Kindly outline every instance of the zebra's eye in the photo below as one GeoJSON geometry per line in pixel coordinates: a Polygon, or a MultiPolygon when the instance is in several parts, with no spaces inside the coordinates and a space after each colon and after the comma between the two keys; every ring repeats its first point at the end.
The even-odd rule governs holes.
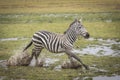
{"type": "Polygon", "coordinates": [[[78,28],[81,29],[81,27],[78,28]]]}

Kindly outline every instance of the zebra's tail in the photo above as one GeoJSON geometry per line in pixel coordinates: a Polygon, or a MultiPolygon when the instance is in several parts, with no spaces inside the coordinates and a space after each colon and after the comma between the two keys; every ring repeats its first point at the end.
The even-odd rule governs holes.
{"type": "Polygon", "coordinates": [[[23,52],[29,48],[32,44],[33,42],[31,40],[30,42],[23,50],[23,52]]]}

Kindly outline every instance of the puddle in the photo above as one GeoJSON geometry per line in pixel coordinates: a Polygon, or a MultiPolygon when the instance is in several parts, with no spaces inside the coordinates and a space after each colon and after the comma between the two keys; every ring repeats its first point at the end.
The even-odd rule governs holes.
{"type": "Polygon", "coordinates": [[[81,50],[83,51],[79,51],[83,54],[87,54],[100,55],[98,56],[103,55],[110,55],[115,52],[114,51],[114,50],[111,49],[111,47],[102,46],[96,45],[91,45],[93,46],[89,46],[83,49],[81,50]]]}
{"type": "MultiPolygon", "coordinates": [[[[7,76],[0,76],[0,80],[8,80],[7,76]]],[[[9,78],[9,80],[27,80],[25,79],[17,79],[9,78]]]]}
{"type": "Polygon", "coordinates": [[[1,38],[0,41],[13,41],[22,40],[26,40],[30,38],[1,38]]]}
{"type": "Polygon", "coordinates": [[[87,40],[92,41],[93,41],[97,40],[99,43],[99,45],[89,45],[85,48],[84,48],[81,50],[74,50],[75,53],[86,54],[90,54],[98,56],[109,56],[107,55],[116,56],[120,56],[120,49],[115,49],[117,50],[112,49],[112,45],[117,45],[117,47],[120,47],[120,41],[119,43],[117,38],[116,40],[106,39],[108,40],[98,39],[91,38],[87,40]]]}
{"type": "Polygon", "coordinates": [[[7,60],[0,60],[0,67],[1,67],[7,70],[8,69],[7,64],[7,60]]]}
{"type": "Polygon", "coordinates": [[[0,80],[4,80],[6,77],[7,76],[0,76],[0,80]]]}
{"type": "Polygon", "coordinates": [[[98,76],[94,77],[78,77],[72,79],[74,80],[120,80],[120,76],[98,76]]]}
{"type": "Polygon", "coordinates": [[[54,69],[56,71],[61,71],[62,67],[61,69],[61,65],[57,65],[54,69]]]}
{"type": "Polygon", "coordinates": [[[120,80],[120,76],[110,76],[112,77],[104,76],[96,76],[98,77],[93,77],[92,80],[120,80]]]}

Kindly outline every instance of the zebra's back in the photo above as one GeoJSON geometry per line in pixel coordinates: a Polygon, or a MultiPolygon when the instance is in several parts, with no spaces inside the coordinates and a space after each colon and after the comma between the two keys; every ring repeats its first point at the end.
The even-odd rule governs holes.
{"type": "Polygon", "coordinates": [[[63,35],[53,33],[46,31],[38,31],[40,32],[36,32],[33,36],[32,40],[34,45],[36,46],[34,47],[39,47],[37,48],[41,47],[45,48],[50,51],[56,53],[64,51],[62,48],[63,42],[62,38],[63,40],[63,35]]]}

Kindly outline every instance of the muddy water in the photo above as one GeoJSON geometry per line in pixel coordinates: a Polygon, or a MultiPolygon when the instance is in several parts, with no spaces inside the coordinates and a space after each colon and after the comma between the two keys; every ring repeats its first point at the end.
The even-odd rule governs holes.
{"type": "Polygon", "coordinates": [[[26,40],[30,38],[1,38],[0,41],[13,41],[22,40],[26,40]]]}
{"type": "Polygon", "coordinates": [[[47,67],[51,65],[51,64],[55,64],[54,63],[59,61],[59,59],[51,58],[45,58],[45,62],[44,66],[47,67]]]}
{"type": "MultiPolygon", "coordinates": [[[[6,78],[8,77],[6,76],[0,76],[0,80],[8,80],[7,79],[6,78]]],[[[8,79],[11,80],[28,80],[26,79],[16,79],[10,78],[12,79],[8,79]]]]}
{"type": "Polygon", "coordinates": [[[7,76],[0,76],[0,80],[4,80],[6,77],[7,76]]]}
{"type": "Polygon", "coordinates": [[[78,77],[72,79],[74,80],[120,80],[120,76],[116,75],[117,76],[102,76],[90,77],[78,77]]]}
{"type": "Polygon", "coordinates": [[[0,67],[7,68],[7,60],[0,60],[0,67]]]}
{"type": "Polygon", "coordinates": [[[98,77],[93,77],[93,80],[120,80],[120,76],[110,76],[112,77],[104,76],[96,76],[98,77]]]}
{"type": "Polygon", "coordinates": [[[92,41],[98,41],[99,43],[99,45],[89,45],[85,48],[84,48],[81,50],[74,50],[75,53],[86,54],[90,54],[98,56],[105,56],[109,55],[114,56],[120,56],[120,49],[112,49],[112,45],[118,45],[116,46],[120,48],[120,42],[118,42],[117,38],[116,40],[106,39],[108,40],[98,39],[91,38],[87,40],[92,41]]]}

